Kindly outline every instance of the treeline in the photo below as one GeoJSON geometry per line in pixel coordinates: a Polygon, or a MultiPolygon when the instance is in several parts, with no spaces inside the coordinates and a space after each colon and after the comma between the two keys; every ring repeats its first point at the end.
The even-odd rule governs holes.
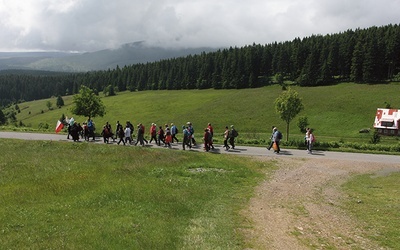
{"type": "Polygon", "coordinates": [[[198,89],[214,88],[219,89],[228,89],[255,88],[286,80],[291,81],[301,86],[315,86],[328,85],[344,81],[352,81],[360,83],[368,83],[388,81],[396,81],[400,79],[400,25],[390,25],[364,29],[350,30],[337,34],[323,35],[315,35],[301,39],[297,38],[292,41],[271,43],[266,45],[254,45],[237,48],[229,48],[207,53],[140,64],[131,65],[108,70],[74,74],[18,74],[12,73],[0,74],[0,98],[2,106],[22,100],[26,101],[76,93],[81,85],[85,85],[97,91],[103,91],[111,95],[118,91],[123,91],[198,89]]]}

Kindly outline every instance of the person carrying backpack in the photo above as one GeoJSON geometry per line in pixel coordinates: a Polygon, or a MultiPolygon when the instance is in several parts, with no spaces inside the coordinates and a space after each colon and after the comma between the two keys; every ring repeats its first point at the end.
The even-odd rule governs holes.
{"type": "Polygon", "coordinates": [[[183,136],[182,149],[185,150],[185,146],[189,147],[190,148],[192,147],[190,137],[190,133],[188,129],[188,128],[183,125],[182,128],[183,136]]]}
{"type": "Polygon", "coordinates": [[[279,154],[280,150],[280,140],[281,140],[283,136],[281,132],[275,127],[274,130],[273,137],[273,141],[275,145],[274,150],[275,153],[279,154]]]}
{"type": "Polygon", "coordinates": [[[175,123],[171,123],[171,130],[172,142],[173,144],[175,139],[178,144],[179,140],[176,137],[176,136],[179,132],[179,131],[176,125],[173,124],[175,123]]]}
{"type": "Polygon", "coordinates": [[[234,148],[235,150],[235,139],[238,135],[238,133],[236,129],[235,130],[234,125],[231,125],[231,130],[229,134],[229,142],[233,150],[234,148]]]}

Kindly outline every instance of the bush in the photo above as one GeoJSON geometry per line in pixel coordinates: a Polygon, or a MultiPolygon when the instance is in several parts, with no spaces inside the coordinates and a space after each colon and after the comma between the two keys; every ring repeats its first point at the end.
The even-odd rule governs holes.
{"type": "Polygon", "coordinates": [[[48,130],[49,128],[49,124],[45,123],[39,123],[38,128],[42,130],[48,130]]]}
{"type": "Polygon", "coordinates": [[[370,143],[375,144],[379,143],[381,138],[381,137],[377,131],[378,130],[375,130],[371,138],[370,143]]]}

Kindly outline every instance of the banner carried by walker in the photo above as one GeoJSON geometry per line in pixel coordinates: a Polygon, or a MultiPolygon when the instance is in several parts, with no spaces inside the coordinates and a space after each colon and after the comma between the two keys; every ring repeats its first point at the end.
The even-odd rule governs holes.
{"type": "Polygon", "coordinates": [[[56,127],[55,132],[58,133],[63,129],[64,125],[61,121],[58,120],[57,123],[56,127]]]}

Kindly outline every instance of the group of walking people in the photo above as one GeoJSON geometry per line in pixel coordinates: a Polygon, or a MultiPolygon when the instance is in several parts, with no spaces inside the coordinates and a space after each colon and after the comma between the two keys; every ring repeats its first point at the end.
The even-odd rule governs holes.
{"type": "MultiPolygon", "coordinates": [[[[145,137],[145,126],[140,122],[136,127],[136,142],[133,134],[135,130],[133,124],[128,120],[124,126],[117,120],[115,134],[113,131],[111,126],[108,121],[103,127],[101,133],[104,143],[109,143],[111,138],[114,142],[118,140],[117,144],[139,145],[143,146],[154,141],[157,145],[171,148],[174,142],[179,143],[177,136],[179,130],[177,126],[173,123],[162,126],[158,126],[154,123],[151,124],[149,132],[151,138],[148,142],[145,137]]],[[[78,123],[69,121],[68,126],[68,139],[71,134],[73,141],[79,141],[80,137],[88,141],[92,138],[95,141],[95,123],[90,119],[86,122],[84,122],[82,126],[78,123]]],[[[194,134],[194,128],[191,122],[188,122],[182,126],[182,149],[191,148],[197,145],[194,134]]],[[[230,127],[226,126],[223,135],[224,150],[235,149],[235,138],[239,135],[233,124],[230,127]]],[[[204,144],[202,148],[206,151],[215,149],[213,144],[214,130],[210,122],[204,130],[202,139],[204,144]]],[[[281,132],[274,125],[272,128],[271,141],[267,148],[269,151],[272,147],[276,154],[280,154],[280,142],[283,136],[281,132]]],[[[315,141],[315,137],[311,128],[306,128],[305,143],[308,153],[311,154],[315,141]]]]}
{"type": "MultiPolygon", "coordinates": [[[[174,142],[179,143],[177,136],[180,131],[177,126],[173,123],[162,126],[152,123],[149,130],[150,140],[146,140],[145,135],[145,126],[140,122],[136,127],[136,140],[134,140],[134,134],[135,128],[131,122],[128,120],[124,126],[117,120],[115,132],[112,128],[111,124],[108,122],[102,127],[101,134],[104,143],[110,143],[110,139],[118,144],[129,145],[139,145],[143,146],[153,142],[157,145],[171,148],[174,142]]],[[[67,139],[71,136],[74,141],[79,141],[80,138],[88,141],[92,138],[93,142],[95,139],[95,132],[96,128],[94,123],[90,118],[88,121],[83,123],[83,125],[72,120],[66,121],[68,125],[68,134],[67,139]]],[[[197,145],[194,133],[194,128],[192,122],[188,122],[182,126],[182,149],[191,148],[197,145]]],[[[239,135],[232,124],[230,130],[227,125],[223,134],[224,140],[224,150],[235,149],[235,138],[239,135]]],[[[205,151],[215,149],[213,144],[214,130],[211,124],[209,122],[204,130],[202,140],[204,144],[203,147],[205,151]]]]}
{"type": "MultiPolygon", "coordinates": [[[[281,132],[274,126],[272,126],[272,133],[270,138],[271,142],[267,148],[269,151],[272,147],[274,151],[274,153],[279,154],[280,152],[280,141],[282,140],[283,136],[281,132]]],[[[313,133],[312,129],[308,128],[306,130],[306,134],[304,138],[305,142],[305,145],[309,154],[313,154],[312,153],[313,146],[315,142],[315,137],[313,133]]]]}

